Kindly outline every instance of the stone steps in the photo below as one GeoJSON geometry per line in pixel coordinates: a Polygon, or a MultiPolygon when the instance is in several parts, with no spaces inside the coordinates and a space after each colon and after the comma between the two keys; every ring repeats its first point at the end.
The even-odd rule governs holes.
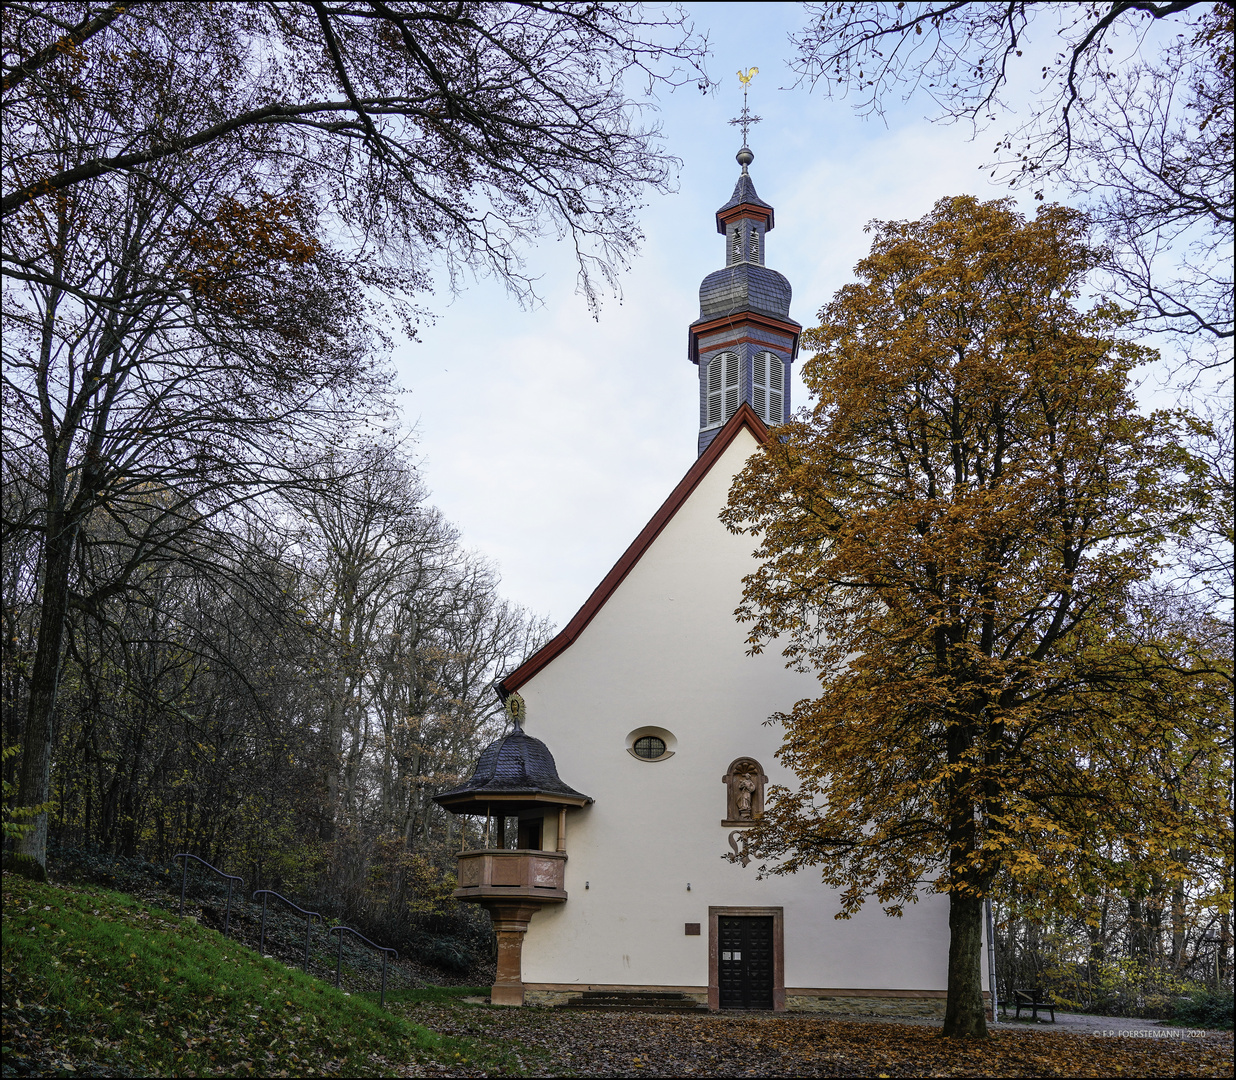
{"type": "Polygon", "coordinates": [[[565,1009],[657,1013],[695,1013],[708,1011],[706,1006],[680,992],[600,991],[586,991],[581,995],[570,999],[559,1007],[565,1009]]]}

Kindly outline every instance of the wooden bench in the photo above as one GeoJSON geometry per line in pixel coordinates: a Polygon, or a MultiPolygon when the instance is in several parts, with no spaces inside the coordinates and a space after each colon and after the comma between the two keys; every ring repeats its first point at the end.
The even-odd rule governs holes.
{"type": "Polygon", "coordinates": [[[1015,1019],[1020,1019],[1020,1011],[1023,1007],[1031,1010],[1033,1020],[1037,1020],[1037,1009],[1041,1007],[1049,1011],[1051,1022],[1055,1023],[1054,1012],[1054,1004],[1043,990],[1036,988],[1030,989],[1013,989],[1012,994],[1012,1002],[1015,1007],[1015,1019]]]}

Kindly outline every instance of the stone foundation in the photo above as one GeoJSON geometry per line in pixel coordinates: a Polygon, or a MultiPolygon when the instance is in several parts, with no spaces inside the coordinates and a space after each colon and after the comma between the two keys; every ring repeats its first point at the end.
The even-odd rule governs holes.
{"type": "Polygon", "coordinates": [[[588,991],[604,991],[609,990],[620,993],[650,991],[654,992],[667,991],[682,993],[685,998],[707,1006],[707,990],[684,990],[678,987],[664,987],[620,985],[612,986],[596,984],[582,984],[577,988],[568,990],[558,989],[550,990],[525,988],[524,999],[526,1005],[545,1006],[549,1007],[562,1005],[588,991]]]}
{"type": "Polygon", "coordinates": [[[526,1006],[555,1006],[564,1004],[571,998],[579,995],[575,993],[559,991],[531,990],[525,988],[524,1001],[526,1006]]]}
{"type": "MultiPolygon", "coordinates": [[[[786,1011],[827,1015],[944,1018],[946,1000],[944,996],[923,997],[902,996],[796,994],[788,991],[786,998],[786,1011]]],[[[610,987],[583,983],[576,988],[564,989],[560,985],[554,989],[534,989],[527,986],[524,991],[524,1004],[531,1006],[551,1007],[563,1005],[587,990],[646,991],[671,990],[683,993],[685,997],[707,1005],[707,991],[681,987],[623,986],[610,987]]]]}
{"type": "Polygon", "coordinates": [[[825,1015],[927,1017],[932,1018],[944,1018],[946,999],[942,997],[923,998],[905,997],[845,996],[822,996],[786,994],[786,1008],[788,1012],[799,1012],[825,1015]]]}

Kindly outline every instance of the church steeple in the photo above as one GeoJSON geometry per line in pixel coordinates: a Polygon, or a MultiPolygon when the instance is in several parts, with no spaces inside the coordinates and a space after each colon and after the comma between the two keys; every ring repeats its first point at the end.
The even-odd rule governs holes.
{"type": "Polygon", "coordinates": [[[741,127],[742,145],[735,159],[742,168],[731,199],[716,212],[717,231],[726,238],[725,268],[708,275],[700,286],[700,317],[689,330],[689,359],[698,366],[700,381],[700,427],[697,446],[700,455],[744,400],[769,425],[781,424],[790,411],[790,366],[797,353],[801,325],[789,317],[791,289],[787,278],[765,266],[765,238],[774,226],[774,208],[759,197],[748,170],[755,157],[747,144],[750,126],[761,121],[748,110],[748,88],[759,68],[737,73],[743,87],[744,101],[741,115],[729,123],[741,127]]]}
{"type": "Polygon", "coordinates": [[[700,286],[700,317],[689,329],[689,359],[700,368],[700,425],[697,453],[702,454],[718,431],[744,400],[770,425],[781,423],[790,411],[790,365],[796,357],[801,325],[788,316],[792,290],[786,277],[764,265],[766,236],[774,227],[774,208],[758,196],[748,168],[755,157],[745,143],[735,158],[742,168],[731,199],[716,212],[717,231],[726,238],[725,267],[708,275],[700,286]]]}

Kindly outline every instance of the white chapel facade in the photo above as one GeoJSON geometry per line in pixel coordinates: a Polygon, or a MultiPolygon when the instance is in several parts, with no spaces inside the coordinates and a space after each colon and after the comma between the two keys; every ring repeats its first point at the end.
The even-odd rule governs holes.
{"type": "Polygon", "coordinates": [[[458,897],[485,905],[499,937],[499,968],[492,1001],[505,1004],[578,1004],[583,994],[647,1002],[654,993],[701,1008],[943,1014],[949,938],[947,896],[927,894],[892,919],[872,902],[849,920],[836,920],[840,898],[812,870],[760,879],[742,836],[761,814],[766,786],[795,783],[776,758],[782,732],[765,719],[820,691],[813,677],[788,669],[776,649],[749,657],[743,628],[734,617],[753,558],[751,537],[731,535],[718,520],[734,477],[790,406],[790,372],[801,328],[789,315],[790,283],[764,264],[766,236],[774,226],[773,207],[759,198],[748,171],[752,153],[744,146],[735,194],[715,215],[726,249],[726,266],[703,280],[700,318],[689,327],[689,357],[700,372],[699,457],[673,492],[563,631],[498,684],[514,726],[483,753],[469,782],[436,798],[447,810],[486,817],[486,847],[460,853],[458,897]]]}

